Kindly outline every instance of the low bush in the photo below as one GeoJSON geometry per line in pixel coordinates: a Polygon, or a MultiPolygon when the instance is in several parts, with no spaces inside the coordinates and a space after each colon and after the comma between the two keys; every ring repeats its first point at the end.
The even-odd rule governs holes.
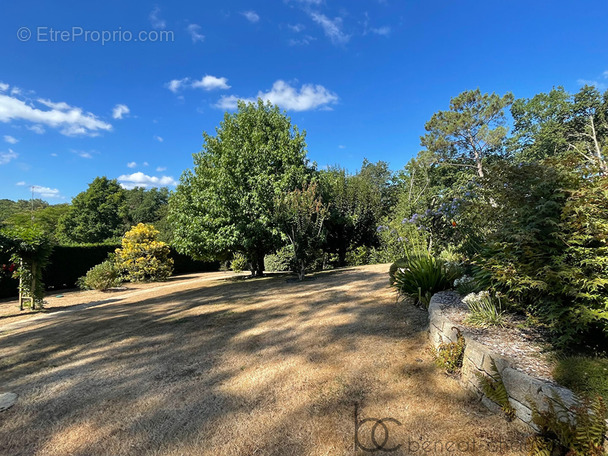
{"type": "Polygon", "coordinates": [[[366,246],[360,246],[355,248],[349,249],[346,253],[345,260],[347,266],[359,266],[366,265],[371,263],[370,259],[371,249],[366,246]]]}
{"type": "Polygon", "coordinates": [[[82,290],[93,289],[103,291],[118,286],[122,283],[119,271],[112,260],[107,260],[90,269],[86,274],[78,279],[77,284],[82,290]]]}
{"type": "Polygon", "coordinates": [[[236,253],[233,258],[230,264],[230,267],[233,272],[241,272],[246,269],[249,265],[249,263],[246,257],[246,256],[241,253],[236,253]]]}
{"type": "Polygon", "coordinates": [[[463,298],[463,302],[468,306],[469,314],[465,321],[469,325],[485,328],[492,326],[497,326],[502,327],[506,324],[505,312],[503,311],[499,297],[494,297],[486,291],[476,293],[471,293],[463,298]]]}
{"type": "Polygon", "coordinates": [[[266,255],[264,260],[265,264],[265,270],[272,272],[277,272],[290,271],[292,267],[292,264],[294,256],[292,245],[288,245],[281,248],[274,254],[266,255]]]}
{"type": "Polygon", "coordinates": [[[407,296],[413,299],[418,303],[428,308],[432,294],[452,288],[454,280],[461,275],[460,270],[453,264],[427,254],[423,254],[407,258],[403,267],[400,267],[395,271],[393,285],[401,295],[407,296]]]}

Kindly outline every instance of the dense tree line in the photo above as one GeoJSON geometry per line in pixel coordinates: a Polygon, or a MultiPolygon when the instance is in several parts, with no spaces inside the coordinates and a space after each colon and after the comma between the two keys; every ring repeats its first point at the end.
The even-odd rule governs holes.
{"type": "Polygon", "coordinates": [[[262,103],[240,103],[236,112],[226,113],[214,136],[205,133],[202,151],[194,155],[194,167],[184,172],[175,191],[164,189],[123,189],[116,181],[98,177],[68,205],[50,206],[42,201],[0,202],[0,224],[9,225],[36,223],[51,231],[58,242],[101,242],[117,239],[132,226],[141,222],[154,224],[161,233],[161,238],[182,252],[200,259],[228,260],[235,256],[246,258],[254,275],[264,273],[264,256],[285,251],[295,258],[298,270],[379,261],[392,261],[417,248],[464,264],[507,297],[514,309],[540,317],[564,344],[582,340],[597,340],[608,333],[608,262],[606,255],[608,236],[608,94],[589,86],[572,95],[560,87],[527,99],[514,99],[513,95],[482,94],[479,90],[466,91],[452,99],[447,110],[437,112],[427,123],[421,141],[422,150],[400,170],[392,172],[387,162],[364,162],[354,175],[338,166],[321,169],[307,159],[306,131],[300,131],[278,107],[262,103]],[[507,130],[508,114],[512,119],[512,131],[507,130]]]}
{"type": "Polygon", "coordinates": [[[24,227],[37,229],[47,234],[58,244],[119,242],[124,233],[139,223],[153,223],[166,239],[171,235],[166,223],[169,193],[168,188],[148,189],[139,187],[127,190],[121,187],[116,180],[111,180],[105,177],[98,177],[91,182],[86,190],[78,194],[70,203],[52,205],[40,199],[12,201],[4,199],[0,201],[0,228],[24,227]]]}

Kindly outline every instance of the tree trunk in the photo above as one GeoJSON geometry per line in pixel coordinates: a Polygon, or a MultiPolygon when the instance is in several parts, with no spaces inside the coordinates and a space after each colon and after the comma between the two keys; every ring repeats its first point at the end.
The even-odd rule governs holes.
{"type": "Polygon", "coordinates": [[[300,260],[300,267],[298,273],[298,277],[299,281],[303,281],[303,280],[305,276],[305,265],[303,260],[300,260]]]}
{"type": "Polygon", "coordinates": [[[253,266],[254,274],[252,274],[256,277],[262,277],[264,272],[264,256],[265,256],[263,252],[257,252],[254,259],[253,260],[253,266]]]}

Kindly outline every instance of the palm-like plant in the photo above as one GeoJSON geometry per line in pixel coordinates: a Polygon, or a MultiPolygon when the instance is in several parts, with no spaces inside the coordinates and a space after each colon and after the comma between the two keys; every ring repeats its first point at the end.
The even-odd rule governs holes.
{"type": "Polygon", "coordinates": [[[424,307],[428,308],[431,298],[434,293],[452,288],[454,280],[461,276],[459,268],[445,261],[425,253],[413,255],[407,257],[404,266],[396,270],[392,286],[396,288],[400,295],[408,296],[424,307]]]}

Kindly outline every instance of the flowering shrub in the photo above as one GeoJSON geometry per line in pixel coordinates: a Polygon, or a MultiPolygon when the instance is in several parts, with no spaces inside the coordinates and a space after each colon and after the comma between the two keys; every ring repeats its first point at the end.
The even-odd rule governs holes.
{"type": "Polygon", "coordinates": [[[122,247],[116,250],[116,265],[125,279],[132,282],[151,281],[160,281],[165,280],[172,274],[173,268],[173,261],[170,257],[170,249],[168,245],[157,240],[159,233],[153,226],[140,223],[125,234],[122,240],[122,247]]]}

